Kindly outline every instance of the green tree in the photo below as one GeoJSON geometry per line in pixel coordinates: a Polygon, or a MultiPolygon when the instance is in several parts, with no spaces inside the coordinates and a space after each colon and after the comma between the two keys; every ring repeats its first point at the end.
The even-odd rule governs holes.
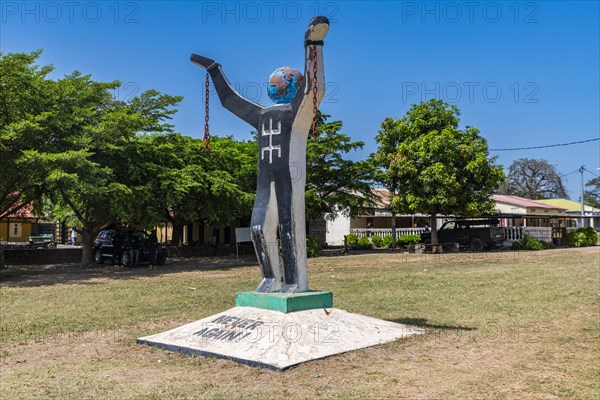
{"type": "Polygon", "coordinates": [[[347,215],[356,216],[363,206],[373,200],[372,185],[375,168],[369,160],[359,161],[354,161],[344,158],[351,152],[361,149],[365,143],[358,141],[352,141],[350,137],[340,132],[342,128],[342,121],[325,122],[331,116],[318,113],[317,127],[319,134],[316,140],[309,137],[307,147],[306,209],[307,219],[318,218],[325,216],[333,218],[340,213],[347,215]]]}
{"type": "Polygon", "coordinates": [[[22,208],[29,205],[32,198],[40,194],[41,188],[40,174],[29,165],[22,152],[34,148],[44,148],[53,142],[53,136],[46,134],[53,122],[53,116],[47,112],[51,104],[51,93],[55,83],[47,79],[47,75],[53,70],[53,66],[37,66],[35,63],[42,51],[27,53],[0,53],[0,172],[0,219],[18,212],[22,208]]]}
{"type": "Polygon", "coordinates": [[[486,140],[480,136],[476,128],[467,126],[464,130],[459,129],[459,108],[436,99],[413,105],[403,118],[385,121],[386,129],[393,130],[399,134],[399,143],[395,150],[391,151],[389,173],[398,179],[397,191],[392,200],[393,208],[408,213],[422,212],[431,215],[432,243],[437,244],[437,232],[436,219],[438,215],[474,215],[489,212],[493,209],[493,202],[489,197],[503,181],[502,167],[495,164],[495,158],[490,157],[486,140]]]}
{"type": "Polygon", "coordinates": [[[587,190],[584,191],[584,200],[586,204],[592,207],[599,208],[600,210],[600,177],[596,177],[587,182],[586,185],[587,190]]]}
{"type": "MultiPolygon", "coordinates": [[[[377,151],[370,156],[376,168],[374,176],[376,181],[384,186],[390,192],[390,199],[394,198],[398,192],[400,182],[398,176],[391,170],[391,165],[395,152],[402,140],[402,136],[397,128],[396,120],[392,118],[387,118],[381,123],[381,128],[375,138],[378,145],[377,151]]],[[[388,206],[392,215],[392,240],[391,247],[396,249],[396,215],[401,211],[397,209],[398,203],[391,203],[388,206]]]]}
{"type": "Polygon", "coordinates": [[[502,194],[512,195],[524,197],[530,199],[551,199],[568,198],[567,192],[557,169],[545,159],[534,159],[522,158],[514,161],[510,166],[505,184],[502,185],[499,191],[502,194]]]}
{"type": "Polygon", "coordinates": [[[89,76],[75,72],[55,82],[51,97],[51,105],[44,111],[52,121],[43,134],[53,138],[47,147],[31,149],[23,152],[27,163],[43,173],[43,184],[52,205],[50,216],[55,220],[64,221],[79,228],[83,238],[82,266],[91,265],[93,241],[99,231],[118,221],[125,224],[134,224],[140,221],[147,198],[144,155],[139,149],[139,136],[144,133],[163,133],[171,131],[171,125],[166,123],[175,111],[172,107],[180,101],[181,97],[164,95],[152,90],[143,93],[127,102],[113,98],[113,90],[120,86],[119,82],[96,82],[89,76]]]}
{"type": "Polygon", "coordinates": [[[173,226],[172,243],[180,244],[184,225],[198,221],[214,226],[227,226],[237,218],[248,216],[251,211],[254,194],[245,190],[245,186],[251,185],[244,174],[250,174],[255,186],[256,173],[252,176],[252,169],[256,170],[256,157],[253,146],[248,146],[246,142],[237,142],[230,137],[220,138],[215,136],[211,137],[211,151],[206,153],[202,140],[175,134],[168,135],[153,135],[146,138],[146,152],[153,155],[149,158],[146,168],[148,173],[150,209],[155,210],[159,219],[171,222],[173,226]]]}

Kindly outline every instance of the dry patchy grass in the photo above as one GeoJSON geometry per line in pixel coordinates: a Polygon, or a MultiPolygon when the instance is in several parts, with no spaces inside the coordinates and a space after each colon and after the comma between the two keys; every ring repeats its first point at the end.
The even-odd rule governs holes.
{"type": "Polygon", "coordinates": [[[600,254],[597,248],[578,250],[434,255],[372,254],[310,260],[311,287],[333,290],[335,307],[383,319],[422,326],[429,332],[425,335],[310,362],[280,373],[242,366],[228,361],[186,356],[134,344],[137,337],[158,332],[231,308],[236,291],[253,289],[258,279],[258,267],[232,261],[220,265],[210,260],[174,262],[159,271],[102,269],[84,270],[74,267],[3,271],[0,295],[0,392],[4,398],[94,399],[103,398],[145,399],[216,398],[404,398],[416,399],[463,398],[598,398],[600,377],[599,320],[600,254]]]}

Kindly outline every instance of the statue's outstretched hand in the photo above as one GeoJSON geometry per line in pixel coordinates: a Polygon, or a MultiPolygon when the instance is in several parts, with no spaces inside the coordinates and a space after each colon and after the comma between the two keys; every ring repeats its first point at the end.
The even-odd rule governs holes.
{"type": "Polygon", "coordinates": [[[329,21],[327,17],[321,16],[315,16],[310,22],[305,34],[305,41],[322,41],[327,34],[329,29],[329,21]]]}
{"type": "Polygon", "coordinates": [[[191,62],[201,67],[206,69],[210,67],[211,65],[215,64],[215,61],[209,58],[193,53],[190,57],[191,62]]]}

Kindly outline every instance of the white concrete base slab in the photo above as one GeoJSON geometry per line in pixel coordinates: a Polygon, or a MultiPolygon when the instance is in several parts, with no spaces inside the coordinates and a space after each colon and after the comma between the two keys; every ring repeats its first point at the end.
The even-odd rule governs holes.
{"type": "Polygon", "coordinates": [[[223,312],[179,327],[168,331],[138,339],[138,343],[150,345],[177,352],[228,359],[241,363],[280,371],[304,362],[392,341],[417,334],[422,334],[423,330],[409,326],[351,313],[337,309],[316,309],[286,313],[250,307],[236,307],[223,312]]]}

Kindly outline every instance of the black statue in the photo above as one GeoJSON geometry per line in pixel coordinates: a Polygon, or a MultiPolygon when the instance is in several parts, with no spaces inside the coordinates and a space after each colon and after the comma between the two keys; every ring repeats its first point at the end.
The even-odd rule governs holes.
{"type": "Polygon", "coordinates": [[[290,67],[280,68],[273,73],[269,82],[269,97],[278,104],[265,108],[246,99],[237,93],[225,76],[220,65],[213,60],[193,53],[190,61],[208,70],[222,105],[231,112],[248,123],[258,131],[259,163],[256,197],[251,220],[251,236],[262,272],[263,278],[257,288],[258,292],[272,292],[279,291],[287,293],[308,291],[308,279],[306,257],[305,202],[306,160],[306,145],[314,114],[314,106],[318,107],[324,96],[325,89],[322,52],[323,40],[329,29],[328,18],[319,16],[312,19],[305,33],[305,76],[290,67]],[[316,89],[316,105],[313,97],[313,87],[315,77],[317,82],[316,89]],[[277,240],[279,231],[281,254],[277,240]],[[316,76],[313,75],[316,60],[316,76]]]}

